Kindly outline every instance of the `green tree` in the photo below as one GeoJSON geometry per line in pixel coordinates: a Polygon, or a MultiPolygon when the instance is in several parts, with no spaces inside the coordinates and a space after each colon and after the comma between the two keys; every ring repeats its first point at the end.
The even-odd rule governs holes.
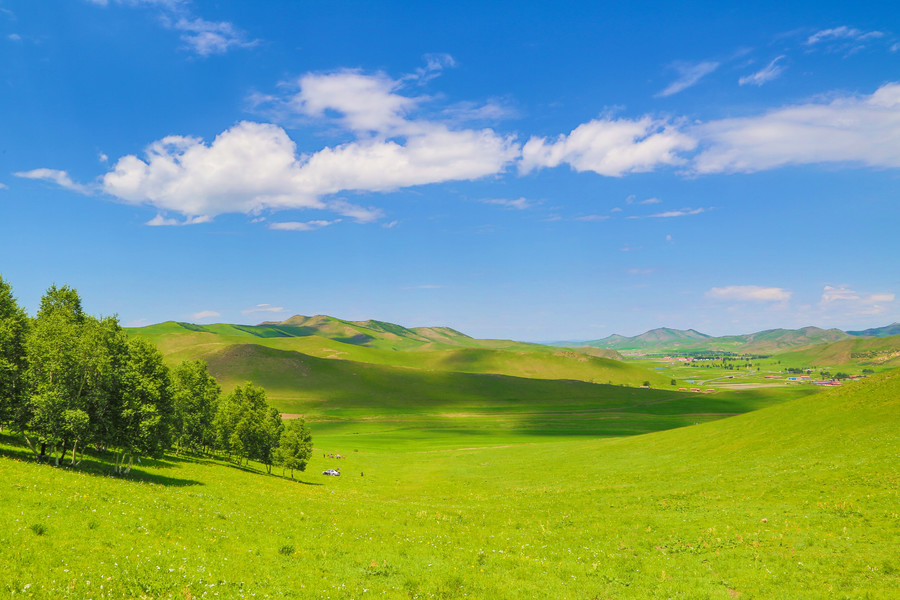
{"type": "Polygon", "coordinates": [[[182,362],[172,373],[174,388],[173,396],[174,402],[174,439],[179,452],[186,450],[196,453],[215,445],[215,418],[221,394],[221,389],[215,379],[210,375],[204,362],[197,360],[182,362]]]}
{"type": "Polygon", "coordinates": [[[115,428],[114,445],[118,450],[115,469],[116,473],[128,473],[132,467],[134,458],[144,455],[157,456],[171,444],[171,417],[173,410],[172,385],[170,376],[161,354],[152,344],[140,338],[128,340],[127,356],[118,381],[119,403],[114,414],[115,428]],[[124,466],[127,458],[128,466],[124,466]]]}
{"type": "Polygon", "coordinates": [[[277,448],[284,430],[284,424],[280,412],[273,407],[269,407],[266,412],[261,428],[255,457],[266,466],[267,473],[271,474],[272,467],[275,462],[277,448]]]}
{"type": "Polygon", "coordinates": [[[297,418],[288,421],[281,435],[279,444],[275,451],[275,462],[284,469],[290,469],[293,480],[295,470],[304,471],[312,454],[312,438],[311,433],[303,418],[297,418]]]}
{"type": "Polygon", "coordinates": [[[22,410],[26,397],[26,384],[25,375],[27,366],[25,342],[29,323],[27,316],[13,296],[11,286],[0,277],[0,431],[6,423],[18,421],[17,415],[22,410]]]}
{"type": "Polygon", "coordinates": [[[223,399],[216,417],[217,444],[229,457],[236,456],[240,465],[244,461],[257,456],[263,441],[264,433],[263,429],[268,407],[264,390],[247,382],[244,386],[239,386],[223,399]]]}
{"type": "Polygon", "coordinates": [[[51,286],[42,299],[40,308],[26,339],[30,396],[19,416],[19,425],[29,446],[37,458],[43,457],[48,444],[53,456],[60,447],[60,455],[54,457],[57,466],[69,442],[75,447],[105,433],[100,425],[108,422],[110,402],[114,396],[117,366],[125,336],[114,317],[100,320],[84,315],[78,293],[72,288],[51,286]],[[29,437],[30,431],[41,444],[41,455],[37,452],[29,437]]]}

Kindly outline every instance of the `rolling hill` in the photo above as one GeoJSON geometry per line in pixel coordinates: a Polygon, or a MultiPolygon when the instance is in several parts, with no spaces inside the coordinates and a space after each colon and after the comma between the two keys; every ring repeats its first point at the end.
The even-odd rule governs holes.
{"type": "Polygon", "coordinates": [[[854,336],[877,337],[884,337],[900,335],[900,323],[895,322],[895,323],[883,327],[866,329],[867,330],[855,331],[847,331],[847,333],[854,336]]]}
{"type": "Polygon", "coordinates": [[[476,406],[491,398],[515,398],[526,402],[547,399],[563,401],[574,393],[579,399],[607,394],[597,384],[637,387],[647,383],[656,388],[670,388],[670,379],[650,370],[609,357],[622,358],[617,352],[594,348],[582,352],[505,340],[478,340],[447,327],[408,328],[379,321],[346,321],[325,316],[296,316],[284,321],[253,326],[225,324],[204,325],[170,322],[129,330],[129,334],[145,338],[156,344],[169,364],[198,358],[207,362],[211,372],[227,390],[248,380],[266,388],[275,405],[284,412],[319,413],[348,406],[380,404],[391,406],[437,403],[476,406]]]}
{"type": "Polygon", "coordinates": [[[772,329],[744,335],[714,337],[692,330],[681,330],[666,328],[654,329],[637,336],[629,337],[614,335],[603,339],[585,342],[562,342],[555,345],[576,348],[584,346],[604,348],[624,352],[666,352],[689,351],[712,351],[754,354],[768,354],[818,343],[829,342],[850,338],[849,334],[837,329],[823,329],[816,327],[807,327],[795,330],[781,329],[772,329]]]}
{"type": "MultiPolygon", "coordinates": [[[[91,453],[80,470],[56,469],[27,460],[28,450],[6,431],[0,435],[0,505],[7,528],[0,549],[0,580],[10,593],[41,598],[324,597],[547,598],[894,598],[900,583],[898,519],[900,372],[893,372],[732,418],[645,435],[602,439],[556,431],[555,408],[547,406],[526,423],[509,426],[502,413],[456,416],[457,427],[434,431],[431,419],[400,421],[380,418],[387,407],[373,405],[343,429],[314,428],[316,451],[301,483],[265,474],[258,464],[239,468],[208,459],[170,456],[144,462],[127,478],[108,477],[108,459],[91,453]],[[342,467],[343,477],[322,477],[322,468],[342,467]],[[323,456],[325,450],[348,454],[340,462],[323,456]],[[535,436],[535,427],[557,436],[535,436]]],[[[629,390],[648,397],[662,392],[629,390]]]]}
{"type": "Polygon", "coordinates": [[[880,369],[900,366],[900,334],[888,337],[857,337],[830,343],[813,345],[805,348],[779,354],[778,359],[786,366],[826,368],[830,369],[871,367],[880,369]]]}

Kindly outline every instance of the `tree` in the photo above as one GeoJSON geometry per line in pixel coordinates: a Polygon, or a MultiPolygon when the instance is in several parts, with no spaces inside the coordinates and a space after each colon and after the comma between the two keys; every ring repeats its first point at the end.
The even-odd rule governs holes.
{"type": "Polygon", "coordinates": [[[297,418],[288,421],[281,435],[279,444],[275,451],[275,463],[290,470],[292,480],[294,477],[294,470],[304,471],[307,465],[312,452],[312,439],[311,434],[303,418],[297,418]]]}
{"type": "Polygon", "coordinates": [[[124,336],[115,318],[99,320],[84,315],[77,291],[67,286],[58,289],[54,284],[43,297],[40,308],[26,339],[30,396],[19,416],[17,423],[33,453],[40,459],[45,456],[46,445],[50,446],[52,455],[61,446],[60,455],[54,458],[57,466],[69,442],[76,445],[100,431],[99,426],[105,418],[113,390],[116,347],[121,347],[124,336]],[[41,444],[41,454],[37,452],[28,435],[29,430],[41,444]]]}
{"type": "Polygon", "coordinates": [[[206,364],[200,360],[182,362],[172,373],[173,385],[174,414],[173,435],[179,451],[188,450],[195,453],[215,445],[215,434],[214,423],[220,399],[221,389],[213,377],[208,373],[206,364]]]}
{"type": "Polygon", "coordinates": [[[170,375],[160,352],[151,343],[139,338],[128,340],[127,357],[119,379],[119,403],[113,416],[115,423],[114,443],[119,452],[116,459],[115,473],[129,473],[135,457],[143,455],[157,456],[171,444],[172,387],[170,375]],[[125,467],[126,457],[129,464],[125,467]]]}
{"type": "Polygon", "coordinates": [[[263,428],[268,407],[264,390],[249,383],[234,389],[221,403],[216,416],[216,430],[218,446],[228,454],[229,458],[233,455],[238,457],[238,464],[258,455],[264,436],[263,428]]]}
{"type": "Polygon", "coordinates": [[[29,321],[24,311],[17,303],[13,295],[11,286],[0,277],[0,431],[4,424],[18,420],[17,415],[22,409],[26,396],[26,384],[25,375],[27,368],[27,363],[25,343],[29,321]]]}
{"type": "Polygon", "coordinates": [[[276,408],[268,407],[266,415],[262,424],[258,446],[256,450],[256,458],[266,466],[267,473],[271,475],[271,470],[275,460],[277,448],[284,430],[284,424],[280,413],[276,408]]]}

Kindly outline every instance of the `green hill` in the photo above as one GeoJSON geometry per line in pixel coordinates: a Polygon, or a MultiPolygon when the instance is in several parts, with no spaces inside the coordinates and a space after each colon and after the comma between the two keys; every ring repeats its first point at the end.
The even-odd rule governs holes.
{"type": "Polygon", "coordinates": [[[900,335],[886,337],[857,337],[830,343],[815,345],[789,352],[781,353],[777,357],[784,365],[800,367],[837,368],[857,368],[868,367],[880,369],[900,366],[900,335]]]}
{"type": "MultiPolygon", "coordinates": [[[[614,359],[622,358],[617,352],[599,349],[587,349],[581,352],[504,340],[477,340],[448,328],[428,327],[409,329],[396,325],[376,321],[352,322],[326,317],[294,317],[288,321],[254,326],[220,324],[204,325],[170,322],[130,329],[128,333],[151,340],[171,363],[197,358],[212,360],[235,346],[250,344],[275,351],[302,353],[308,357],[365,363],[387,367],[480,374],[492,374],[539,379],[563,379],[639,386],[647,382],[656,387],[670,384],[669,380],[656,373],[614,359]]],[[[267,375],[263,363],[268,356],[274,361],[268,370],[277,371],[282,354],[255,352],[257,375],[264,380],[279,379],[276,375],[267,375]]],[[[322,367],[345,368],[322,363],[322,367]]],[[[229,360],[222,359],[222,365],[230,365],[229,360]]],[[[337,386],[345,381],[335,380],[337,386]]]]}
{"type": "Polygon", "coordinates": [[[896,322],[890,325],[878,328],[874,328],[858,331],[848,331],[847,333],[854,336],[883,337],[900,335],[900,323],[896,322]]]}
{"type": "Polygon", "coordinates": [[[729,352],[741,354],[769,354],[788,349],[801,347],[817,343],[829,342],[850,338],[849,334],[837,329],[826,330],[815,327],[807,327],[796,330],[780,329],[768,330],[742,335],[714,337],[692,330],[681,330],[666,328],[655,329],[633,337],[614,335],[598,340],[586,342],[563,342],[556,345],[568,347],[579,347],[583,346],[605,348],[620,351],[661,352],[708,351],[729,352]]]}
{"type": "MultiPolygon", "coordinates": [[[[40,598],[197,598],[201,597],[476,598],[893,598],[900,587],[900,523],[898,519],[900,372],[891,373],[733,418],[648,435],[611,439],[560,435],[550,442],[526,428],[508,428],[501,415],[458,416],[458,429],[432,432],[428,418],[409,424],[358,418],[359,431],[313,432],[318,450],[301,484],[204,460],[171,457],[143,463],[128,479],[99,476],[107,467],[89,456],[82,471],[56,469],[24,460],[29,453],[7,434],[0,434],[0,509],[5,525],[0,546],[0,586],[9,595],[40,598]],[[492,446],[471,448],[473,436],[495,440],[492,446]],[[340,466],[344,477],[322,477],[320,471],[340,466]],[[338,461],[321,455],[338,450],[348,458],[338,461]],[[478,425],[494,417],[493,427],[478,425]]],[[[527,425],[541,426],[553,411],[542,411],[527,425]]]]}
{"type": "Polygon", "coordinates": [[[582,364],[584,375],[603,376],[602,381],[638,387],[648,380],[656,387],[671,387],[667,378],[626,363],[591,357],[582,362],[577,358],[547,354],[522,354],[491,350],[439,352],[428,353],[429,364],[439,364],[439,369],[410,368],[346,360],[334,360],[253,344],[228,344],[204,350],[200,347],[193,357],[206,360],[210,371],[227,390],[250,380],[266,389],[275,406],[284,412],[311,414],[338,414],[341,410],[377,407],[390,411],[417,409],[427,406],[441,406],[447,409],[476,408],[497,399],[515,403],[565,403],[574,398],[580,401],[608,396],[608,385],[600,386],[571,378],[548,377],[555,367],[567,374],[582,364]]]}

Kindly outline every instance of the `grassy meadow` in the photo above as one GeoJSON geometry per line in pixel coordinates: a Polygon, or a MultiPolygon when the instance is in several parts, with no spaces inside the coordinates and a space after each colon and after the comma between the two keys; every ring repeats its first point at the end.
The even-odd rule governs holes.
{"type": "MultiPolygon", "coordinates": [[[[502,410],[452,417],[461,429],[432,430],[434,415],[405,413],[407,436],[399,434],[398,423],[374,411],[341,421],[313,423],[316,453],[298,481],[204,460],[170,456],[141,464],[128,478],[109,478],[109,465],[94,457],[76,471],[34,464],[14,437],[1,436],[0,590],[10,597],[72,598],[891,598],[900,587],[900,428],[900,374],[892,372],[837,389],[791,399],[743,415],[644,435],[605,438],[556,430],[548,408],[534,408],[534,431],[520,424],[505,429],[502,410]],[[322,469],[340,467],[343,477],[322,477],[322,469]],[[337,452],[348,457],[340,460],[322,457],[337,452]]],[[[717,413],[722,393],[694,396],[694,406],[671,405],[673,414],[717,413]]]]}

